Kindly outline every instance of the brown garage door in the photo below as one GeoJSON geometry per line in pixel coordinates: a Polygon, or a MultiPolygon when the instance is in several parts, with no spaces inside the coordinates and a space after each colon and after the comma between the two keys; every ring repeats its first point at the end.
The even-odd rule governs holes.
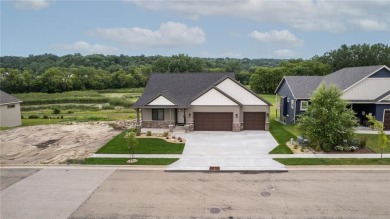
{"type": "Polygon", "coordinates": [[[385,111],[384,118],[384,130],[390,130],[390,111],[385,111]]]}
{"type": "Polygon", "coordinates": [[[194,130],[197,131],[232,131],[233,115],[233,113],[221,113],[201,112],[195,112],[194,115],[194,130]]]}
{"type": "Polygon", "coordinates": [[[265,130],[265,112],[244,112],[244,130],[265,130]]]}

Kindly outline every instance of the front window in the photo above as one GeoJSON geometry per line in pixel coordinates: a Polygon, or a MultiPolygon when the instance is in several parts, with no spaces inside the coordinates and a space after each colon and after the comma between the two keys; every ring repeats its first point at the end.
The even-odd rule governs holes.
{"type": "Polygon", "coordinates": [[[307,102],[309,101],[301,101],[301,110],[304,111],[308,110],[309,103],[307,102]]]}
{"type": "Polygon", "coordinates": [[[152,120],[164,120],[164,109],[152,109],[152,120]]]}

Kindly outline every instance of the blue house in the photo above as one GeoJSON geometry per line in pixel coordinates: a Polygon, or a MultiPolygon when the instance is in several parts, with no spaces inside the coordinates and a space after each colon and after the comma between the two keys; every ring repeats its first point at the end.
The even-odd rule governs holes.
{"type": "Polygon", "coordinates": [[[349,102],[350,106],[356,113],[361,125],[367,125],[366,115],[372,115],[379,121],[383,122],[386,130],[390,130],[390,68],[384,65],[379,66],[375,66],[355,67],[345,68],[325,76],[285,76],[281,81],[275,91],[276,95],[276,105],[279,112],[279,120],[285,124],[294,124],[301,113],[307,110],[310,106],[310,97],[319,85],[323,82],[328,85],[333,83],[342,90],[343,94],[342,98],[349,102]]]}

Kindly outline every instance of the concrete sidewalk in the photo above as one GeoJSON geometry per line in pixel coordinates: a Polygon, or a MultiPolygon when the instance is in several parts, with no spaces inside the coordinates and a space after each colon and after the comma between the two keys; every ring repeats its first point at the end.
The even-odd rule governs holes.
{"type": "MultiPolygon", "coordinates": [[[[382,156],[379,154],[262,154],[256,155],[238,154],[228,156],[232,159],[249,159],[258,158],[262,159],[279,158],[379,158],[382,156]]],[[[135,154],[135,158],[179,158],[184,157],[180,154],[135,154]]],[[[205,159],[214,159],[212,158],[218,159],[225,158],[227,155],[216,154],[198,155],[194,154],[192,155],[185,155],[185,158],[192,159],[204,158],[205,159]]],[[[95,154],[90,157],[97,158],[130,158],[129,154],[95,154]]],[[[390,158],[390,154],[383,154],[383,158],[390,158]]]]}

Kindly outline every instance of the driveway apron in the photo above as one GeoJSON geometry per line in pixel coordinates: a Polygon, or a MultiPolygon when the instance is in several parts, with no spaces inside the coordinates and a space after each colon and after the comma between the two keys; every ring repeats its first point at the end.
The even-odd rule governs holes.
{"type": "Polygon", "coordinates": [[[212,167],[219,167],[221,171],[286,171],[285,166],[273,160],[268,153],[279,144],[268,131],[253,131],[231,132],[195,132],[177,135],[186,139],[186,144],[183,153],[178,161],[168,166],[166,171],[208,171],[212,167]]]}
{"type": "Polygon", "coordinates": [[[83,203],[91,196],[94,191],[115,169],[99,169],[89,170],[66,168],[48,168],[33,174],[16,183],[1,191],[1,213],[0,218],[57,218],[55,219],[67,218],[83,203]]]}

